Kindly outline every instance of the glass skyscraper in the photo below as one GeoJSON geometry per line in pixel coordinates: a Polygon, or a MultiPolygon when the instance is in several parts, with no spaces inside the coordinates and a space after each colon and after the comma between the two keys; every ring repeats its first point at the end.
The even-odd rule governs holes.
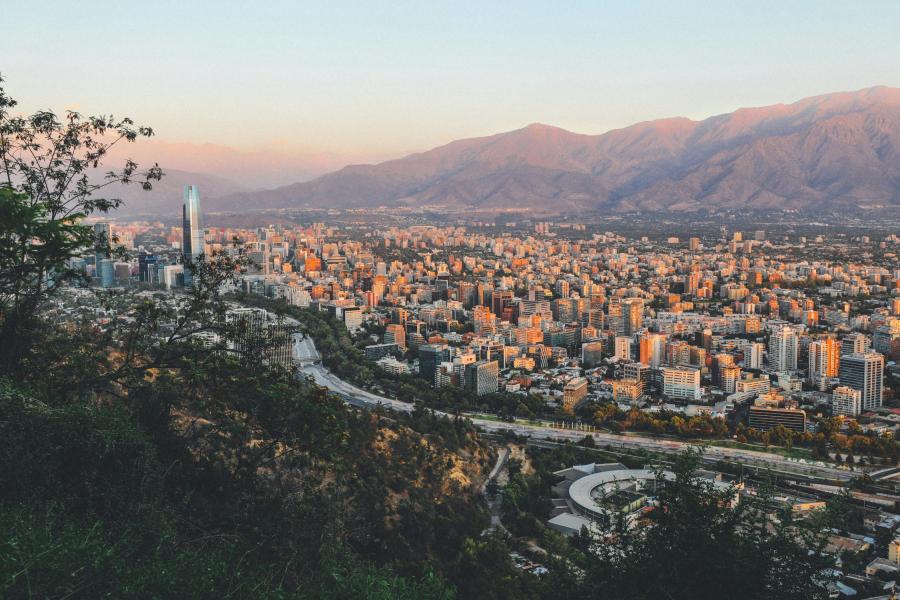
{"type": "Polygon", "coordinates": [[[107,222],[100,222],[94,224],[93,228],[94,232],[95,258],[95,266],[99,278],[99,264],[102,259],[110,257],[109,249],[112,244],[112,238],[110,224],[107,222]]]}
{"type": "Polygon", "coordinates": [[[185,263],[184,282],[187,287],[193,283],[192,267],[204,253],[205,236],[201,218],[199,187],[192,185],[187,185],[184,189],[183,212],[183,234],[182,249],[185,263]]]}

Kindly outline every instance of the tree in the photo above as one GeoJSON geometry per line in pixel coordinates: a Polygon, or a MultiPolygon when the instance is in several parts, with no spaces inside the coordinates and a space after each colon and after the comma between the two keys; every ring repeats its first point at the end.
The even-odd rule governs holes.
{"type": "Polygon", "coordinates": [[[104,213],[120,205],[120,200],[95,197],[95,193],[110,185],[137,183],[147,190],[163,176],[158,164],[141,173],[133,161],[127,160],[123,168],[96,175],[110,149],[117,144],[153,135],[152,129],[135,125],[131,119],[108,116],[85,117],[70,110],[62,121],[51,111],[39,111],[27,117],[12,114],[17,102],[5,93],[0,76],[0,256],[0,337],[5,341],[0,347],[0,373],[19,370],[36,331],[37,313],[59,284],[80,274],[67,267],[68,259],[93,245],[106,250],[114,240],[103,239],[81,224],[84,218],[96,212],[104,213]]]}
{"type": "Polygon", "coordinates": [[[823,513],[808,522],[794,521],[789,510],[780,512],[777,519],[770,519],[772,491],[763,487],[760,498],[743,498],[735,506],[736,488],[720,489],[697,476],[698,455],[691,452],[678,457],[669,477],[658,471],[656,479],[657,507],[647,515],[647,524],[642,527],[629,527],[624,517],[615,517],[593,537],[588,552],[575,550],[552,565],[547,590],[576,588],[572,596],[637,600],[647,598],[694,599],[726,596],[739,600],[765,598],[796,600],[828,598],[824,584],[833,561],[822,553],[826,541],[822,532],[830,521],[830,516],[823,513]]]}

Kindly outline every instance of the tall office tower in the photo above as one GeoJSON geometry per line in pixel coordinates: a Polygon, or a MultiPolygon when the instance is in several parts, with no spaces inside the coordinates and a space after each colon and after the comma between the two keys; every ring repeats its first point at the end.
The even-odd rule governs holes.
{"type": "Polygon", "coordinates": [[[182,251],[186,267],[184,271],[184,280],[186,287],[193,284],[193,266],[205,252],[205,236],[201,217],[199,187],[187,184],[184,188],[182,232],[182,251]]]}
{"type": "Polygon", "coordinates": [[[815,341],[809,344],[809,381],[821,391],[826,391],[829,380],[838,376],[840,357],[840,344],[832,337],[815,341]]]}
{"type": "Polygon", "coordinates": [[[114,283],[114,261],[108,258],[101,258],[97,265],[97,274],[101,287],[106,288],[112,287],[114,283]]]}
{"type": "Polygon", "coordinates": [[[856,332],[847,335],[841,342],[841,355],[846,355],[865,352],[869,346],[869,341],[867,336],[861,333],[856,332]]]}
{"type": "Polygon", "coordinates": [[[832,413],[835,415],[856,416],[860,414],[862,409],[861,402],[861,391],[845,386],[839,386],[833,390],[832,399],[832,413]]]}
{"type": "Polygon", "coordinates": [[[642,298],[629,298],[622,301],[622,309],[624,324],[624,335],[633,335],[640,330],[643,324],[643,318],[644,302],[642,298]]]}
{"type": "Polygon", "coordinates": [[[99,265],[100,261],[110,257],[109,247],[111,246],[112,240],[110,224],[107,222],[94,223],[93,229],[94,235],[95,259],[95,267],[98,278],[100,276],[99,265]]]}
{"type": "Polygon", "coordinates": [[[789,327],[783,327],[771,335],[769,342],[768,356],[770,368],[775,371],[780,372],[792,371],[797,369],[798,342],[798,337],[796,331],[789,327]]]}
{"type": "Polygon", "coordinates": [[[493,286],[488,283],[482,282],[478,282],[476,286],[476,296],[475,303],[479,305],[490,306],[490,302],[493,290],[493,286]]]}
{"type": "Polygon", "coordinates": [[[440,363],[450,361],[450,349],[447,345],[441,344],[428,344],[419,347],[419,375],[435,386],[436,377],[440,363]]]}
{"type": "Polygon", "coordinates": [[[139,277],[139,281],[144,282],[151,282],[151,266],[157,265],[158,257],[142,250],[138,257],[139,271],[138,269],[139,277]]]}
{"type": "Polygon", "coordinates": [[[479,396],[497,392],[499,383],[499,363],[496,361],[479,361],[466,365],[464,373],[465,387],[479,396]]]}
{"type": "Polygon", "coordinates": [[[880,407],[882,403],[884,360],[883,354],[871,352],[855,353],[841,356],[840,369],[840,384],[859,391],[861,395],[861,410],[867,410],[880,407]]]}

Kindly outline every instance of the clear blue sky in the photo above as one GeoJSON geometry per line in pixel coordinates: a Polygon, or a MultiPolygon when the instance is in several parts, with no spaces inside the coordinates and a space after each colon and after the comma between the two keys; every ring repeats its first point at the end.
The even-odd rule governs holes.
{"type": "Polygon", "coordinates": [[[810,95],[882,84],[900,86],[900,1],[658,2],[641,1],[471,2],[309,2],[159,1],[133,2],[1,0],[0,71],[24,109],[76,107],[85,112],[116,112],[153,125],[162,139],[257,147],[278,139],[297,149],[384,154],[431,147],[456,138],[494,133],[541,121],[584,133],[597,133],[643,120],[677,115],[700,118],[742,107],[792,101],[810,95]]]}

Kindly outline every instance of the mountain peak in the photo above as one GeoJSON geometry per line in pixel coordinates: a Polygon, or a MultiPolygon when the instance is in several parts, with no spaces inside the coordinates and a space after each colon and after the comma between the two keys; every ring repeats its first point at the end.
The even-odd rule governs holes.
{"type": "Polygon", "coordinates": [[[538,122],[504,133],[452,142],[432,150],[372,166],[345,169],[311,181],[261,193],[232,196],[229,207],[281,208],[295,206],[369,207],[430,205],[457,210],[524,210],[547,213],[593,210],[700,210],[706,208],[842,208],[848,210],[861,206],[900,206],[900,109],[900,89],[880,86],[861,90],[815,96],[794,103],[742,109],[698,121],[680,117],[645,122],[597,135],[586,135],[538,122]]]}

